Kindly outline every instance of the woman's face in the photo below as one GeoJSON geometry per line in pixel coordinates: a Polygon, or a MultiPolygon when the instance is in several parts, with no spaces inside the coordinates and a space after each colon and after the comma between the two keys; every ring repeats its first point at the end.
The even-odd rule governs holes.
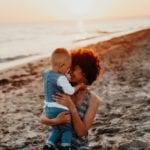
{"type": "Polygon", "coordinates": [[[80,67],[78,65],[76,66],[75,67],[70,69],[71,82],[78,84],[81,83],[85,83],[85,78],[83,73],[80,67]]]}

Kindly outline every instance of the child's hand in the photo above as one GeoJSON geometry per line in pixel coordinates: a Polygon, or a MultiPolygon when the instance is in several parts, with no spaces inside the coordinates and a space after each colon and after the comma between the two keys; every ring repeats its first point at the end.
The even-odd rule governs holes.
{"type": "Polygon", "coordinates": [[[70,74],[66,74],[67,79],[70,81],[71,77],[70,74]]]}
{"type": "Polygon", "coordinates": [[[80,90],[82,89],[86,89],[87,87],[88,86],[84,83],[81,83],[78,85],[80,90]]]}

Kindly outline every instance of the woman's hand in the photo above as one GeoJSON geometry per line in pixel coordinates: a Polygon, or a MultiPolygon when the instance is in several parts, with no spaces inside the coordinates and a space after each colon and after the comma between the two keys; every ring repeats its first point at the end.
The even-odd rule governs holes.
{"type": "Polygon", "coordinates": [[[63,112],[59,114],[58,114],[56,118],[58,124],[64,124],[71,123],[71,116],[69,112],[63,112]]]}
{"type": "Polygon", "coordinates": [[[47,118],[45,114],[43,113],[41,114],[40,119],[41,122],[46,125],[53,125],[64,124],[72,122],[71,121],[71,116],[69,112],[63,112],[59,114],[58,114],[56,118],[51,119],[47,118]]]}
{"type": "Polygon", "coordinates": [[[61,104],[69,108],[70,109],[74,107],[74,104],[70,96],[66,94],[58,93],[52,97],[56,100],[56,103],[57,101],[60,105],[61,104]]]}

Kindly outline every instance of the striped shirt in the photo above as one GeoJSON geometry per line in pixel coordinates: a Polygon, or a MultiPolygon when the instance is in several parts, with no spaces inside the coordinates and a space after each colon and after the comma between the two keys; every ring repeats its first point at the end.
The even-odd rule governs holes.
{"type": "MultiPolygon", "coordinates": [[[[80,136],[79,138],[75,132],[74,130],[73,132],[73,136],[71,146],[72,144],[72,150],[89,150],[88,141],[88,134],[85,136],[81,138],[80,136]]],[[[79,105],[76,106],[78,113],[82,121],[84,118],[89,105],[89,101],[91,96],[91,92],[89,91],[87,91],[86,95],[84,97],[83,102],[79,105]]]]}

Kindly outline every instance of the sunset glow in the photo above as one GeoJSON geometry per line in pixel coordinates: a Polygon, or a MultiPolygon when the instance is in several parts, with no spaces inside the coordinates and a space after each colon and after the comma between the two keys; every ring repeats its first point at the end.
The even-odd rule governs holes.
{"type": "Polygon", "coordinates": [[[62,0],[62,5],[64,5],[70,15],[71,16],[77,19],[84,18],[87,16],[90,11],[92,7],[92,2],[94,1],[88,0],[62,0]]]}
{"type": "Polygon", "coordinates": [[[150,17],[150,0],[96,0],[4,0],[0,0],[0,22],[34,22],[38,21],[39,22],[55,20],[68,20],[87,19],[102,19],[119,18],[140,17],[150,17]]]}

